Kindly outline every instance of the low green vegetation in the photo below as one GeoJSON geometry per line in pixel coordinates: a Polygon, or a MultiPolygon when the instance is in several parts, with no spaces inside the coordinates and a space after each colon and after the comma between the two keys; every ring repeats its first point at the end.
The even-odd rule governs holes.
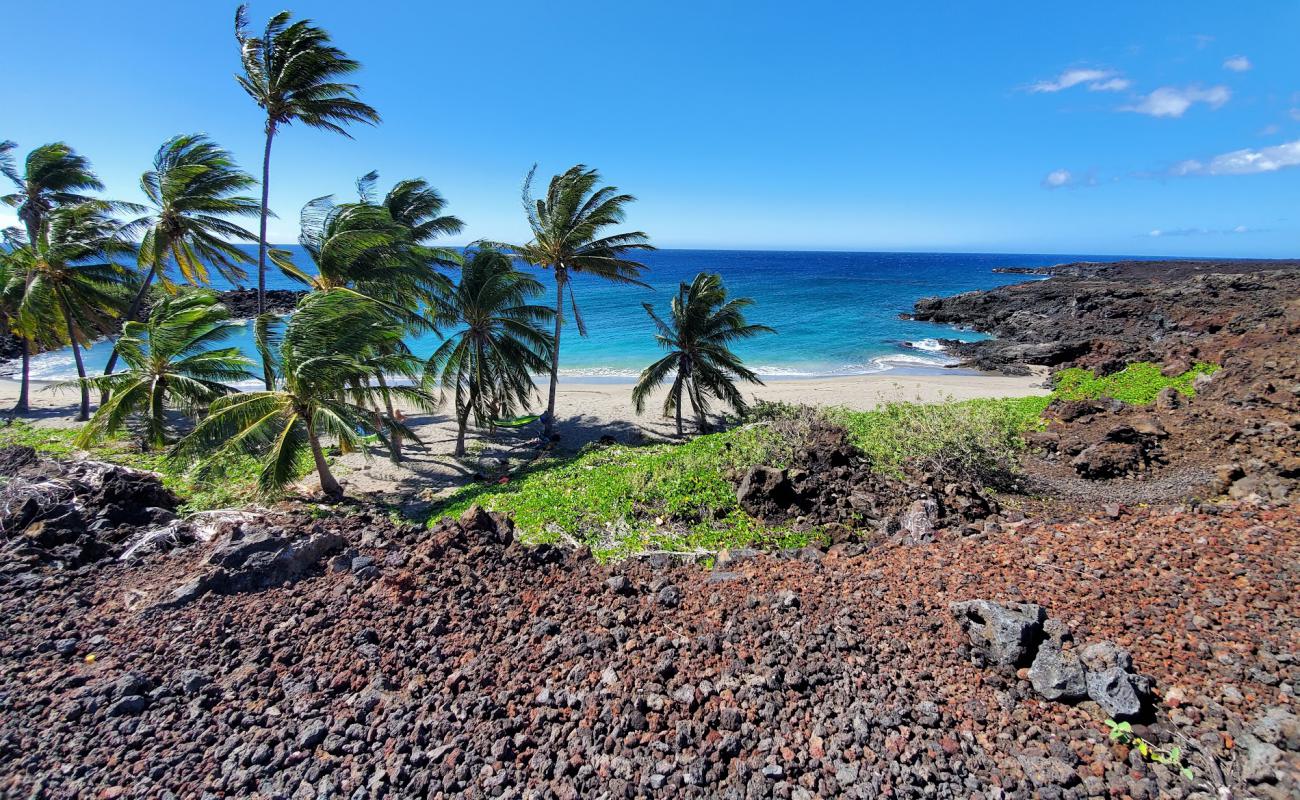
{"type": "Polygon", "coordinates": [[[504,484],[476,484],[458,491],[435,515],[458,514],[474,504],[511,514],[529,541],[575,540],[590,547],[598,557],[621,557],[646,550],[709,551],[751,544],[775,547],[802,546],[817,536],[817,531],[798,532],[763,526],[738,507],[733,476],[759,463],[786,466],[792,455],[789,438],[774,424],[755,424],[700,437],[682,445],[614,446],[589,450],[571,458],[540,462],[504,484]]]}
{"type": "Polygon", "coordinates": [[[1131,405],[1146,405],[1152,403],[1163,389],[1172,388],[1187,397],[1195,396],[1194,382],[1198,376],[1212,374],[1218,370],[1218,366],[1207,363],[1198,363],[1189,370],[1177,376],[1164,376],[1160,365],[1149,362],[1135,362],[1118,372],[1100,377],[1090,370],[1078,368],[1065,369],[1056,374],[1055,395],[1061,399],[1074,400],[1112,398],[1131,405]]]}
{"type": "MultiPolygon", "coordinates": [[[[261,466],[254,458],[232,455],[218,455],[196,462],[185,464],[169,458],[161,451],[144,451],[135,443],[126,438],[103,438],[88,447],[80,447],[75,443],[80,431],[75,428],[40,427],[21,421],[14,421],[0,427],[0,447],[20,445],[30,446],[42,454],[54,458],[68,458],[82,454],[91,459],[159,473],[164,484],[182,499],[181,513],[242,506],[253,501],[257,495],[257,481],[261,466]]],[[[303,463],[300,475],[310,468],[310,463],[303,463]]]]}
{"type": "Polygon", "coordinates": [[[1109,719],[1104,721],[1109,730],[1110,740],[1137,750],[1140,756],[1147,761],[1164,765],[1176,770],[1187,780],[1195,780],[1195,775],[1192,769],[1184,762],[1183,753],[1180,747],[1173,745],[1166,748],[1158,746],[1135,734],[1129,721],[1119,722],[1109,719]]]}
{"type": "Polygon", "coordinates": [[[934,404],[900,402],[887,404],[878,410],[858,412],[840,408],[827,410],[827,417],[847,430],[851,441],[880,472],[900,478],[908,467],[941,475],[950,480],[970,480],[989,486],[998,486],[1014,469],[1023,446],[1023,433],[1042,426],[1041,415],[1052,399],[1051,395],[1018,398],[982,399],[934,404]]]}
{"type": "Polygon", "coordinates": [[[512,515],[527,541],[575,540],[591,547],[598,557],[619,557],[646,550],[709,552],[736,546],[784,547],[805,545],[822,535],[820,531],[765,527],[738,507],[734,480],[754,465],[788,466],[803,435],[818,415],[848,430],[851,441],[883,471],[901,475],[907,467],[941,471],[952,478],[991,481],[1012,471],[1022,444],[1020,434],[1036,426],[1050,396],[939,404],[897,403],[869,413],[837,409],[822,411],[787,404],[757,403],[743,425],[724,432],[699,437],[683,445],[611,446],[537,464],[503,484],[477,484],[458,491],[434,515],[458,514],[474,504],[512,515]]]}

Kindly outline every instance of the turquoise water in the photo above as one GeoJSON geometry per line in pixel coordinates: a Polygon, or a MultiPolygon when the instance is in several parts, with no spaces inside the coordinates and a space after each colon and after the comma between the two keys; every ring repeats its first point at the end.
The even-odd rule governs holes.
{"type": "MultiPolygon", "coordinates": [[[[992,273],[997,266],[1042,266],[1077,260],[1116,260],[1086,255],[805,252],[664,250],[644,254],[650,289],[613,285],[578,275],[574,282],[575,296],[591,335],[582,339],[570,319],[562,337],[561,373],[564,377],[622,381],[630,380],[659,355],[652,324],[641,303],[665,310],[680,281],[689,281],[698,271],[720,272],[731,294],[755,298],[749,320],[774,327],[779,333],[740,343],[736,348],[749,366],[766,378],[928,372],[943,368],[951,360],[938,350],[935,338],[979,339],[979,334],[897,318],[921,297],[979,290],[1033,278],[992,273]]],[[[32,377],[42,380],[76,377],[71,354],[68,350],[43,354],[33,360],[32,377]]],[[[111,349],[101,342],[84,353],[89,372],[101,372],[111,349]]],[[[417,354],[429,354],[436,345],[437,336],[427,335],[409,342],[417,354]]],[[[276,271],[267,278],[271,288],[298,288],[276,271]]],[[[538,301],[553,304],[553,283],[543,270],[539,277],[547,288],[538,301]]],[[[234,342],[251,352],[251,326],[234,342]]]]}

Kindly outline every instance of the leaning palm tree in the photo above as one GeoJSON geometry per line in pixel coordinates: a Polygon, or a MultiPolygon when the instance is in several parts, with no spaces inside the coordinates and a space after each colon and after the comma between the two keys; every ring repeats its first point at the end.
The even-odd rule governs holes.
{"type": "MultiPolygon", "coordinates": [[[[442,214],[446,201],[423,180],[401,181],[378,203],[372,194],[377,173],[371,172],[358,180],[359,202],[338,204],[329,196],[310,201],[302,211],[300,243],[317,269],[314,276],[292,264],[280,263],[281,271],[317,292],[340,291],[373,300],[412,334],[436,330],[437,305],[451,288],[450,280],[438,269],[460,266],[461,256],[454,250],[434,246],[431,241],[441,234],[458,232],[463,224],[456,218],[442,214]]],[[[403,457],[400,432],[390,438],[391,458],[396,464],[403,457]]],[[[391,419],[396,416],[386,393],[385,411],[391,419]]],[[[387,379],[380,373],[375,380],[383,389],[387,379]]]]}
{"type": "MultiPolygon", "coordinates": [[[[10,154],[15,146],[13,142],[0,142],[0,172],[14,184],[15,191],[0,197],[0,201],[16,209],[18,217],[24,228],[26,246],[34,249],[43,238],[46,219],[53,209],[59,206],[83,203],[90,199],[84,192],[102,190],[103,186],[93,171],[89,161],[62,142],[51,143],[36,148],[26,156],[21,173],[10,154]]],[[[19,335],[22,342],[22,372],[20,392],[13,412],[25,413],[29,410],[30,360],[34,343],[29,336],[19,335]]]]}
{"type": "Polygon", "coordinates": [[[459,328],[445,339],[425,365],[426,380],[439,383],[444,393],[453,394],[458,431],[454,455],[464,456],[466,427],[472,415],[478,427],[514,413],[529,401],[536,388],[532,376],[548,368],[554,339],[539,326],[555,313],[549,308],[529,301],[543,289],[538,281],[514,268],[508,255],[484,247],[476,251],[463,265],[459,282],[445,300],[445,324],[459,328]]]}
{"type": "MultiPolygon", "coordinates": [[[[143,279],[125,315],[128,321],[135,320],[155,278],[168,283],[168,262],[174,264],[182,280],[191,285],[208,285],[210,266],[231,283],[247,277],[241,265],[251,263],[251,258],[231,241],[255,241],[256,236],[229,219],[233,217],[258,215],[260,207],[256,199],[239,194],[257,182],[240,169],[230,153],[200,133],[175,136],[163,144],[154,156],[153,168],[141,176],[140,187],[149,202],[147,214],[131,223],[132,230],[144,230],[137,259],[143,279]]],[[[110,375],[116,367],[118,349],[113,349],[103,374],[110,375]]]]}
{"type": "Polygon", "coordinates": [[[264,494],[279,492],[299,476],[309,457],[314,465],[323,493],[338,498],[343,493],[325,458],[324,441],[332,438],[344,451],[363,450],[363,438],[373,434],[383,440],[395,428],[410,438],[416,437],[397,420],[380,420],[371,407],[380,394],[392,394],[420,408],[432,409],[435,403],[427,393],[413,385],[378,388],[369,382],[379,371],[414,381],[419,375],[419,360],[399,346],[403,330],[375,302],[340,291],[308,294],[290,318],[278,342],[269,333],[265,316],[259,318],[256,338],[262,360],[270,365],[278,380],[271,391],[242,392],[217,399],[211,405],[208,415],[172,451],[178,457],[222,451],[250,454],[262,460],[258,486],[264,494]]]}
{"type": "Polygon", "coordinates": [[[80,385],[79,421],[89,420],[89,388],[81,348],[89,345],[119,314],[123,304],[122,289],[126,274],[113,258],[134,254],[134,246],[123,238],[121,225],[96,201],[57,207],[45,218],[43,234],[34,246],[21,247],[13,253],[26,275],[26,285],[18,311],[20,324],[31,342],[42,336],[51,337],[50,320],[58,318],[62,341],[71,345],[80,385]]]}
{"type": "Polygon", "coordinates": [[[126,363],[124,371],[85,379],[91,386],[110,393],[108,402],[102,404],[77,438],[81,447],[129,426],[137,430],[145,449],[166,447],[170,432],[166,412],[171,408],[195,416],[215,400],[234,391],[227,383],[255,377],[249,370],[253,363],[236,347],[217,347],[239,329],[212,292],[199,291],[162,299],[152,307],[147,322],[127,321],[116,347],[126,363]]]}
{"type": "Polygon", "coordinates": [[[434,329],[433,308],[437,299],[450,288],[450,280],[438,269],[459,266],[462,257],[455,251],[426,244],[437,232],[436,225],[459,231],[460,220],[429,214],[394,200],[392,192],[382,204],[373,202],[368,194],[373,172],[358,181],[361,197],[358,202],[336,203],[331,195],[309,201],[301,212],[299,243],[317,270],[313,275],[288,262],[279,265],[286,276],[299,281],[314,291],[346,291],[373,300],[414,333],[434,329]]]}
{"type": "Polygon", "coordinates": [[[534,199],[531,188],[536,166],[528,173],[524,188],[524,203],[533,237],[527,244],[506,247],[530,264],[553,270],[556,284],[554,347],[551,358],[548,403],[544,417],[545,433],[548,437],[554,431],[561,334],[565,291],[568,286],[570,303],[579,334],[585,336],[586,329],[572,292],[571,274],[583,273],[617,283],[647,286],[638,279],[646,266],[626,257],[631,250],[653,250],[645,233],[638,231],[602,235],[606,228],[623,222],[626,206],[636,199],[612,186],[597,188],[601,179],[597,171],[580,164],[551,179],[544,199],[534,199]]]}
{"type": "Polygon", "coordinates": [[[767,326],[746,323],[743,311],[755,302],[750,298],[728,299],[720,275],[701,272],[689,285],[682,281],[678,295],[671,302],[669,320],[662,319],[648,302],[642,304],[658,329],[655,340],[669,353],[643,371],[633,391],[633,401],[637,413],[643,413],[648,395],[671,375],[673,380],[663,407],[664,416],[674,415],[678,437],[683,434],[682,414],[684,397],[690,401],[699,432],[706,432],[710,396],[721,399],[737,412],[743,412],[746,405],[735,383],[740,380],[761,385],[762,381],[728,348],[732,342],[775,331],[767,326]]]}
{"type": "Polygon", "coordinates": [[[258,266],[258,314],[265,312],[265,277],[268,246],[267,229],[271,148],[276,131],[297,121],[309,126],[349,136],[343,125],[354,122],[377,124],[381,118],[373,108],[357,99],[355,84],[339,82],[341,78],[358,70],[361,65],[332,44],[328,32],[306,20],[293,21],[290,11],[281,12],[269,20],[261,36],[250,35],[245,4],[238,7],[235,19],[235,34],[241,50],[242,74],[236,76],[237,81],[265,113],[265,143],[263,163],[258,266]]]}

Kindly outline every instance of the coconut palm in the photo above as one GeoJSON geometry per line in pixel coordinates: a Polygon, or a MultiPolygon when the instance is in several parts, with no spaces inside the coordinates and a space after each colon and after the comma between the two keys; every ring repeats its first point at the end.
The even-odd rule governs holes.
{"type": "Polygon", "coordinates": [[[173,451],[178,456],[229,450],[253,455],[263,460],[258,486],[265,493],[276,493],[297,478],[309,455],[325,494],[335,498],[343,493],[324,456],[324,441],[332,439],[345,451],[363,449],[363,438],[374,433],[382,440],[394,429],[413,439],[414,435],[395,419],[381,420],[371,408],[386,393],[428,410],[435,405],[427,393],[413,386],[393,386],[382,389],[369,383],[378,372],[417,379],[421,362],[399,346],[404,329],[373,302],[346,292],[310,293],[300,304],[277,341],[271,336],[266,315],[258,318],[257,338],[260,355],[277,377],[273,390],[243,392],[219,398],[211,404],[209,413],[173,451]]]}
{"type": "Polygon", "coordinates": [[[374,202],[370,194],[376,174],[372,173],[359,180],[359,202],[336,203],[331,195],[309,201],[301,212],[299,242],[315,266],[314,276],[289,263],[279,265],[286,275],[307,285],[312,291],[348,291],[375,301],[414,333],[434,328],[433,305],[451,287],[448,278],[437,269],[458,266],[462,258],[453,250],[427,245],[430,239],[444,231],[458,231],[463,225],[458,219],[430,211],[430,202],[443,203],[437,193],[419,181],[403,181],[380,203],[374,202]],[[433,198],[418,196],[427,191],[433,198]],[[413,189],[411,183],[424,187],[413,189]]]}
{"type": "Polygon", "coordinates": [[[529,301],[543,289],[537,280],[514,269],[509,256],[487,247],[477,250],[463,265],[459,282],[445,300],[445,324],[455,327],[426,363],[426,379],[439,384],[444,392],[453,394],[458,429],[455,456],[464,456],[466,427],[471,416],[479,427],[501,417],[513,415],[529,400],[536,388],[531,376],[547,368],[554,339],[539,326],[555,313],[549,308],[529,301]]]}
{"type": "MultiPolygon", "coordinates": [[[[172,137],[155,152],[152,169],[141,176],[140,187],[149,202],[147,214],[132,222],[132,230],[144,230],[139,251],[138,262],[143,280],[126,314],[126,320],[135,320],[154,279],[168,281],[167,262],[174,263],[182,279],[191,285],[208,285],[210,266],[231,283],[247,277],[241,265],[251,263],[252,259],[231,241],[255,241],[256,236],[228,218],[258,215],[260,207],[256,199],[238,194],[252,187],[257,181],[240,169],[230,153],[201,134],[186,134],[172,137]]],[[[116,367],[118,351],[115,347],[103,374],[110,375],[116,367]]]]}
{"type": "MultiPolygon", "coordinates": [[[[26,156],[21,173],[12,157],[14,142],[0,142],[0,172],[14,184],[15,191],[0,197],[0,202],[15,208],[25,231],[25,247],[34,248],[41,241],[47,216],[57,206],[82,203],[90,200],[85,192],[102,190],[103,186],[91,168],[90,162],[63,142],[50,143],[36,148],[26,156]]],[[[14,413],[26,413],[29,409],[30,359],[33,348],[32,336],[18,330],[23,350],[20,394],[14,409],[14,413]]]]}
{"type": "MultiPolygon", "coordinates": [[[[282,271],[316,291],[341,291],[372,299],[413,334],[436,329],[436,306],[451,287],[449,279],[438,269],[458,266],[462,257],[455,251],[430,244],[438,235],[457,232],[464,226],[457,217],[442,215],[446,201],[423,180],[400,181],[378,204],[373,192],[378,173],[371,172],[358,181],[359,202],[336,204],[331,197],[317,198],[303,207],[300,242],[317,269],[313,276],[290,264],[280,264],[282,271]]],[[[392,461],[399,462],[402,456],[401,433],[394,433],[390,440],[392,461]]],[[[385,393],[387,415],[392,418],[396,415],[385,393]]],[[[375,377],[382,390],[387,379],[381,374],[375,377]]]]}
{"type": "Polygon", "coordinates": [[[239,330],[225,307],[207,290],[163,298],[151,308],[147,322],[127,321],[117,347],[127,366],[123,371],[85,379],[91,386],[110,393],[108,402],[102,404],[77,438],[81,447],[130,425],[138,431],[145,448],[166,447],[170,433],[166,413],[169,408],[195,416],[215,399],[235,391],[226,383],[254,377],[249,370],[253,363],[235,347],[215,347],[239,330]]]}
{"type": "Polygon", "coordinates": [[[265,113],[265,135],[260,212],[258,271],[258,313],[265,312],[265,276],[268,245],[267,230],[271,149],[274,137],[280,128],[296,122],[351,137],[343,126],[353,122],[377,124],[381,118],[374,109],[357,99],[357,85],[339,81],[360,68],[360,64],[332,45],[328,32],[306,20],[293,21],[290,11],[280,12],[269,20],[261,36],[249,35],[247,14],[248,6],[238,6],[235,19],[235,35],[240,47],[242,71],[235,79],[265,113]]]}
{"type": "Polygon", "coordinates": [[[134,255],[134,247],[123,238],[121,225],[106,212],[100,202],[87,202],[75,205],[55,207],[45,218],[41,235],[33,248],[30,243],[14,251],[13,256],[25,272],[26,284],[18,311],[19,324],[29,340],[59,336],[63,342],[71,345],[80,385],[80,404],[77,420],[89,420],[89,387],[81,352],[120,313],[125,272],[113,259],[118,256],[134,255]],[[51,324],[56,318],[60,324],[56,327],[51,324]]]}
{"type": "Polygon", "coordinates": [[[677,296],[672,300],[668,320],[662,319],[648,302],[642,304],[658,329],[655,340],[669,353],[642,372],[633,391],[633,400],[637,413],[643,413],[648,395],[671,375],[673,381],[664,403],[663,414],[675,416],[677,435],[682,435],[683,398],[689,399],[699,432],[707,431],[710,397],[719,398],[740,414],[747,406],[735,383],[740,380],[762,385],[757,375],[745,367],[729,347],[732,342],[775,331],[767,326],[747,323],[743,311],[755,302],[750,298],[729,299],[720,275],[700,272],[690,284],[681,282],[677,296]]]}
{"type": "Polygon", "coordinates": [[[551,356],[549,393],[544,422],[547,437],[553,433],[565,291],[567,286],[572,311],[579,334],[585,336],[586,329],[573,294],[570,280],[573,274],[583,273],[617,283],[647,286],[638,279],[646,266],[627,257],[630,251],[653,249],[645,233],[637,231],[605,235],[604,230],[623,221],[626,206],[636,199],[612,186],[598,187],[601,179],[597,171],[580,164],[551,179],[544,199],[533,199],[532,184],[536,166],[528,173],[524,188],[524,203],[533,237],[526,245],[504,245],[530,264],[553,270],[556,286],[554,329],[554,346],[551,356]]]}

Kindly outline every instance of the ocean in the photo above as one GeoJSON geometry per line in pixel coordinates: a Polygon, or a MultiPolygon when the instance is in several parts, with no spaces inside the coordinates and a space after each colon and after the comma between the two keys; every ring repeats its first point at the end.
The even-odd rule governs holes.
{"type": "MultiPolygon", "coordinates": [[[[629,382],[661,353],[654,339],[654,326],[641,304],[648,303],[664,313],[679,284],[704,271],[720,273],[731,296],[754,298],[748,320],[774,327],[778,333],[739,343],[735,349],[749,366],[765,379],[886,373],[909,374],[933,372],[952,362],[939,348],[937,338],[979,339],[981,334],[898,318],[921,297],[987,289],[1034,278],[991,272],[996,267],[1037,267],[1072,261],[1105,261],[1117,258],[1082,255],[659,250],[642,254],[649,289],[616,285],[580,275],[574,279],[575,295],[590,336],[579,337],[566,304],[567,323],[561,343],[561,378],[629,382]]],[[[42,354],[32,360],[33,379],[56,380],[76,377],[70,349],[42,354]]],[[[102,372],[111,347],[102,341],[83,354],[90,373],[102,372]]],[[[408,342],[417,354],[430,354],[438,341],[435,335],[423,335],[408,342]]],[[[302,288],[274,269],[268,275],[269,288],[302,288]]],[[[553,304],[553,283],[545,270],[537,271],[546,289],[539,297],[540,303],[553,304]]],[[[232,342],[252,354],[251,326],[232,342]]],[[[299,247],[290,247],[300,264],[311,265],[299,247]]],[[[256,286],[255,275],[245,285],[256,286]]]]}

